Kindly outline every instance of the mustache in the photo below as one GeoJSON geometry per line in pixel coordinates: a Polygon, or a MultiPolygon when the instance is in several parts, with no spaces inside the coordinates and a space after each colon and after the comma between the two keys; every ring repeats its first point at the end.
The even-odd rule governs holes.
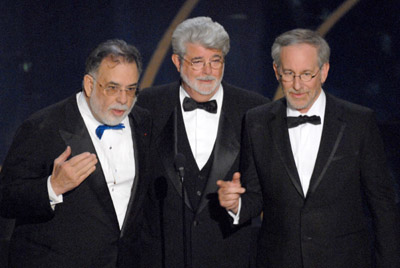
{"type": "Polygon", "coordinates": [[[108,109],[109,110],[113,110],[113,109],[126,111],[127,110],[130,108],[126,105],[118,104],[113,104],[115,105],[111,105],[108,109]]]}
{"type": "Polygon", "coordinates": [[[287,93],[291,93],[300,94],[308,93],[310,91],[306,90],[296,90],[292,88],[291,88],[287,90],[287,93]]]}
{"type": "Polygon", "coordinates": [[[209,81],[210,80],[216,80],[216,77],[212,76],[205,76],[203,77],[197,77],[196,80],[205,80],[209,81]]]}

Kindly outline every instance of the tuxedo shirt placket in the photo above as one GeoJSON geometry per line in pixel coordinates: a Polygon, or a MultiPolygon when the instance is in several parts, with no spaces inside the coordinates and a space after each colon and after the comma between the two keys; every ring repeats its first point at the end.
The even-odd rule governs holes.
{"type": "Polygon", "coordinates": [[[185,112],[182,107],[183,99],[189,96],[181,86],[179,94],[182,114],[186,132],[192,152],[193,156],[200,171],[203,168],[212,154],[218,131],[219,121],[223,99],[223,89],[221,84],[220,87],[213,97],[209,100],[216,100],[218,106],[216,115],[201,109],[197,109],[185,112]]]}
{"type": "Polygon", "coordinates": [[[97,154],[97,156],[101,165],[118,220],[121,229],[125,218],[127,208],[130,198],[131,190],[135,176],[135,162],[131,129],[128,116],[121,122],[125,125],[125,129],[113,130],[106,130],[104,131],[101,141],[95,133],[97,126],[102,124],[96,120],[91,113],[84,97],[81,95],[77,97],[79,110],[82,116],[89,133],[97,154]]]}
{"type": "MultiPolygon", "coordinates": [[[[309,116],[316,115],[321,117],[321,124],[315,125],[308,123],[302,124],[296,127],[289,129],[290,142],[293,154],[304,195],[306,196],[307,194],[317,157],[322,134],[326,101],[325,93],[322,90],[321,93],[308,112],[304,114],[309,116]]],[[[287,109],[287,116],[299,116],[301,113],[289,107],[287,109]]]]}

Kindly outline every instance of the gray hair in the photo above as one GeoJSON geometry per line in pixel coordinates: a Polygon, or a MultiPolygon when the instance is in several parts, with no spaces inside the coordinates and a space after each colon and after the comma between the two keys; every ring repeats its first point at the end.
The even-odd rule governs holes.
{"type": "Polygon", "coordinates": [[[223,26],[216,22],[213,22],[211,18],[207,17],[197,17],[195,18],[188,19],[179,24],[172,34],[172,43],[173,53],[178,55],[182,58],[186,52],[186,44],[189,43],[198,44],[206,48],[210,49],[214,49],[221,50],[224,57],[228,54],[230,47],[230,41],[228,33],[225,30],[223,26]]]}
{"type": "Polygon", "coordinates": [[[280,56],[282,47],[294,45],[299,44],[308,44],[313,46],[317,48],[318,52],[318,63],[320,68],[322,65],[329,62],[330,52],[330,48],[328,44],[325,39],[320,36],[317,32],[311,30],[305,29],[293,29],[295,30],[288,31],[282,34],[276,38],[272,46],[271,55],[275,64],[280,67],[281,63],[280,56]]]}
{"type": "Polygon", "coordinates": [[[119,57],[122,57],[126,62],[131,63],[135,62],[137,65],[139,76],[142,70],[142,61],[141,56],[137,48],[132,45],[127,44],[124,40],[114,39],[112,40],[108,40],[102,43],[95,49],[91,53],[87,59],[86,62],[85,74],[88,74],[94,77],[97,73],[100,65],[103,59],[111,56],[113,60],[118,60],[119,57]]]}

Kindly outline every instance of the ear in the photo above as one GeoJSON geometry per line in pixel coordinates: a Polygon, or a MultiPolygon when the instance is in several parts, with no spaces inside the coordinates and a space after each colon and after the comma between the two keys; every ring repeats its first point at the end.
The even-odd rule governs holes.
{"type": "Polygon", "coordinates": [[[274,61],[273,66],[273,67],[275,74],[276,78],[279,82],[280,78],[278,70],[278,67],[275,63],[274,61]]]}
{"type": "Polygon", "coordinates": [[[87,74],[84,77],[83,86],[84,84],[84,90],[86,94],[87,97],[90,97],[93,91],[94,87],[94,81],[93,77],[87,74]]]}
{"type": "Polygon", "coordinates": [[[321,68],[321,83],[323,84],[326,80],[328,76],[329,68],[330,67],[329,63],[325,63],[321,68]]]}
{"type": "Polygon", "coordinates": [[[179,55],[175,54],[171,54],[173,55],[171,57],[172,61],[177,69],[178,72],[180,72],[181,63],[179,55]]]}

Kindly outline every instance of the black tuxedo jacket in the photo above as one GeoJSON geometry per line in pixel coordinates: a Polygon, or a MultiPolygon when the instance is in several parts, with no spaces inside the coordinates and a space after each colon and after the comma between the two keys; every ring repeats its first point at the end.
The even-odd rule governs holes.
{"type": "MultiPolygon", "coordinates": [[[[194,267],[204,268],[209,267],[247,267],[249,259],[250,239],[250,220],[237,227],[231,226],[232,219],[218,203],[216,180],[231,180],[233,173],[238,171],[242,120],[246,111],[251,108],[267,102],[267,99],[257,94],[228,85],[223,82],[224,94],[218,132],[213,153],[213,161],[207,182],[197,209],[193,209],[185,193],[185,208],[189,263],[194,267]]],[[[153,119],[153,136],[152,141],[153,149],[151,170],[154,181],[150,188],[149,201],[145,211],[150,224],[145,245],[147,249],[148,256],[143,267],[183,267],[182,216],[182,186],[174,167],[175,149],[174,123],[175,109],[180,110],[179,93],[180,84],[178,82],[170,84],[142,90],[137,103],[151,112],[153,119]]],[[[177,137],[178,142],[182,142],[187,137],[177,137]]],[[[184,121],[179,113],[178,120],[184,121]]]]}
{"type": "Polygon", "coordinates": [[[1,174],[1,188],[2,192],[1,215],[8,218],[16,218],[16,226],[11,239],[10,258],[10,267],[116,267],[118,261],[121,267],[134,267],[140,252],[135,246],[138,242],[142,213],[142,203],[148,183],[144,179],[147,162],[151,119],[148,112],[135,106],[129,116],[132,130],[136,165],[136,175],[128,208],[123,226],[120,230],[110,194],[105,179],[100,162],[96,166],[96,170],[75,189],[63,195],[63,203],[57,204],[54,211],[50,206],[47,188],[47,180],[53,169],[53,161],[70,145],[72,150],[72,156],[85,152],[96,153],[95,149],[80,113],[74,96],[38,112],[25,121],[18,130],[7,156],[1,174]]]}
{"type": "Polygon", "coordinates": [[[400,221],[393,182],[388,174],[382,143],[373,113],[370,109],[346,102],[327,94],[325,116],[322,136],[317,157],[308,192],[306,196],[303,192],[292,153],[286,120],[286,103],[284,99],[253,109],[246,114],[241,167],[242,181],[247,190],[242,199],[241,220],[245,221],[262,208],[263,220],[258,243],[258,267],[279,268],[313,268],[317,267],[332,268],[362,268],[375,267],[374,262],[378,263],[377,267],[400,267],[400,221]]]}

